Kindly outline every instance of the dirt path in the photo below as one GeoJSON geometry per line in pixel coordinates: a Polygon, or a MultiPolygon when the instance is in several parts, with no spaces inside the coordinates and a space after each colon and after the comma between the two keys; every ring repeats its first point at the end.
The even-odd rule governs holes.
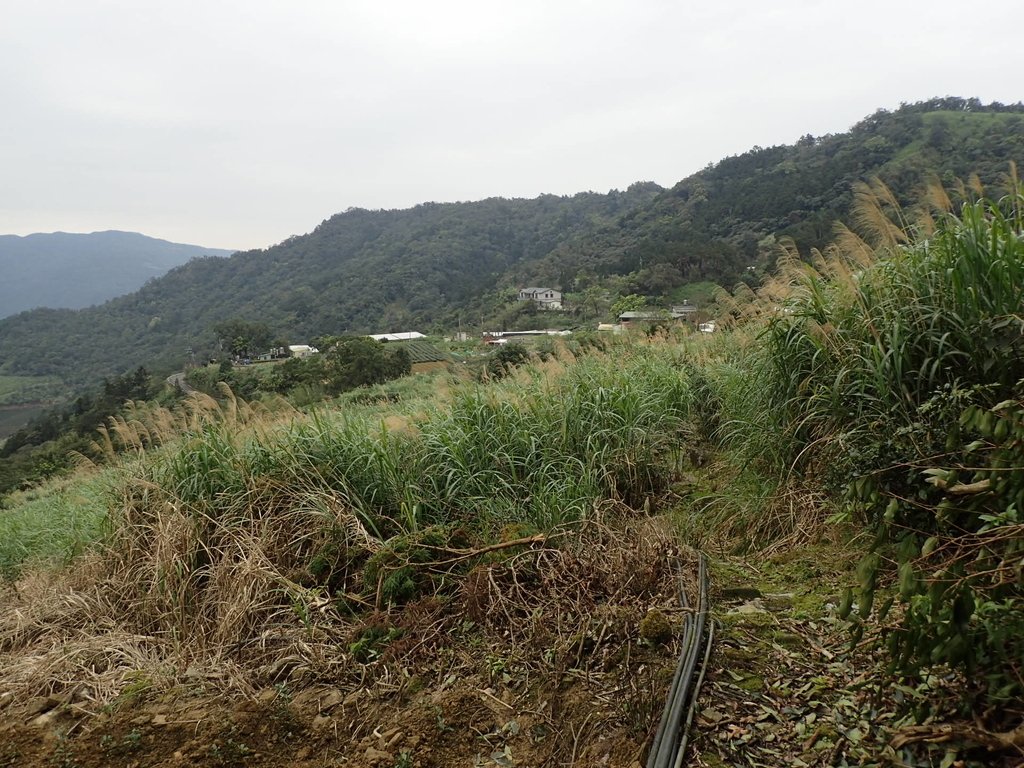
{"type": "Polygon", "coordinates": [[[895,679],[886,669],[887,655],[877,651],[871,640],[878,627],[868,627],[865,640],[851,648],[849,626],[835,616],[840,590],[853,579],[860,550],[841,541],[822,541],[782,548],[770,557],[719,557],[713,561],[712,602],[719,629],[700,701],[688,766],[886,766],[967,768],[1024,766],[1021,753],[990,751],[981,745],[943,734],[942,722],[961,720],[957,707],[964,677],[952,669],[939,676],[914,681],[895,679]],[[931,741],[908,742],[905,738],[919,718],[936,726],[931,741]]]}

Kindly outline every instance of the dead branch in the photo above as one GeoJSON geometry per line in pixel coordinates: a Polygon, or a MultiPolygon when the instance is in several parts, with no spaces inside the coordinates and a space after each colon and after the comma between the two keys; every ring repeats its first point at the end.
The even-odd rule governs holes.
{"type": "Polygon", "coordinates": [[[1024,722],[1013,729],[1002,732],[992,732],[980,727],[964,724],[950,724],[911,726],[901,729],[890,742],[891,747],[898,749],[908,744],[921,742],[934,743],[941,743],[957,740],[965,740],[979,744],[991,750],[1007,750],[1014,749],[1024,752],[1024,722]]]}

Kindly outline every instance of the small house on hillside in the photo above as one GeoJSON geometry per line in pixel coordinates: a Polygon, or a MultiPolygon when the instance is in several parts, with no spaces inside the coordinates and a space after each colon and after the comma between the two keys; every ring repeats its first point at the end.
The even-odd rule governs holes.
{"type": "Polygon", "coordinates": [[[680,305],[676,305],[667,311],[663,309],[649,308],[636,311],[627,311],[620,314],[617,319],[622,326],[628,327],[632,324],[647,322],[664,325],[673,322],[694,322],[697,317],[697,306],[685,301],[680,305]]]}
{"type": "Polygon", "coordinates": [[[270,362],[291,357],[291,353],[288,347],[282,346],[277,347],[273,347],[257,356],[255,359],[258,362],[270,362]]]}
{"type": "Polygon", "coordinates": [[[538,307],[542,309],[547,309],[558,310],[562,309],[562,293],[554,289],[542,287],[529,287],[520,289],[518,296],[518,301],[531,301],[538,307]]]}
{"type": "Polygon", "coordinates": [[[303,359],[307,358],[319,353],[319,350],[315,347],[307,345],[291,345],[288,347],[291,357],[303,359]]]}
{"type": "Polygon", "coordinates": [[[623,328],[627,328],[634,324],[647,321],[654,322],[664,319],[664,314],[651,310],[642,310],[640,311],[626,311],[621,313],[618,317],[618,322],[623,328]]]}

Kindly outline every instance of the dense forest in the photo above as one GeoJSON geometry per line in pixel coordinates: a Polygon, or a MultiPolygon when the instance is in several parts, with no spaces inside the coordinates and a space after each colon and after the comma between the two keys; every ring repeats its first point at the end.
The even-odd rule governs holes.
{"type": "Polygon", "coordinates": [[[793,145],[754,149],[710,166],[666,190],[652,183],[636,183],[624,191],[458,203],[426,203],[407,210],[349,210],[327,219],[312,232],[266,249],[191,261],[129,295],[86,310],[36,310],[0,321],[0,374],[53,375],[83,384],[145,364],[155,371],[175,370],[191,353],[201,357],[218,352],[215,325],[231,320],[265,323],[277,338],[298,343],[320,335],[401,330],[441,331],[503,323],[516,286],[546,284],[568,293],[570,314],[559,319],[567,324],[595,319],[580,309],[597,293],[606,299],[637,293],[656,301],[669,299],[680,286],[704,281],[729,286],[740,280],[754,281],[773,263],[779,238],[789,237],[803,250],[829,242],[836,222],[850,214],[855,183],[878,175],[903,203],[914,199],[930,176],[947,182],[977,174],[985,185],[999,185],[1011,161],[1024,157],[1024,105],[984,105],[976,99],[942,98],[874,113],[843,134],[803,137],[793,145]]]}
{"type": "Polygon", "coordinates": [[[754,148],[739,156],[727,158],[682,181],[644,207],[626,215],[614,225],[554,251],[544,262],[543,277],[564,284],[582,275],[631,275],[634,292],[658,295],[682,283],[706,280],[736,280],[751,271],[761,273],[776,256],[775,242],[790,237],[802,252],[824,246],[833,239],[835,223],[851,213],[854,183],[879,176],[903,204],[916,201],[930,177],[949,185],[975,174],[987,184],[1004,179],[1009,163],[1024,157],[1024,105],[983,105],[976,99],[942,98],[904,106],[893,112],[878,110],[845,133],[816,137],[806,134],[793,145],[754,148]]]}

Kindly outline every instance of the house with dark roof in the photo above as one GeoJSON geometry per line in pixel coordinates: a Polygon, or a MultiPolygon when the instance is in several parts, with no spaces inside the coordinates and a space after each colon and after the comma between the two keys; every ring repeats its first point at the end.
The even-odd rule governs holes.
{"type": "Polygon", "coordinates": [[[667,321],[682,322],[694,322],[699,308],[685,300],[681,305],[672,306],[670,310],[650,308],[634,311],[624,311],[617,317],[618,321],[623,327],[628,327],[632,324],[646,322],[659,323],[663,324],[667,321]]]}
{"type": "Polygon", "coordinates": [[[629,327],[633,324],[647,321],[654,322],[663,321],[667,315],[656,310],[641,310],[639,311],[625,311],[619,314],[618,319],[619,324],[623,327],[629,327]]]}

